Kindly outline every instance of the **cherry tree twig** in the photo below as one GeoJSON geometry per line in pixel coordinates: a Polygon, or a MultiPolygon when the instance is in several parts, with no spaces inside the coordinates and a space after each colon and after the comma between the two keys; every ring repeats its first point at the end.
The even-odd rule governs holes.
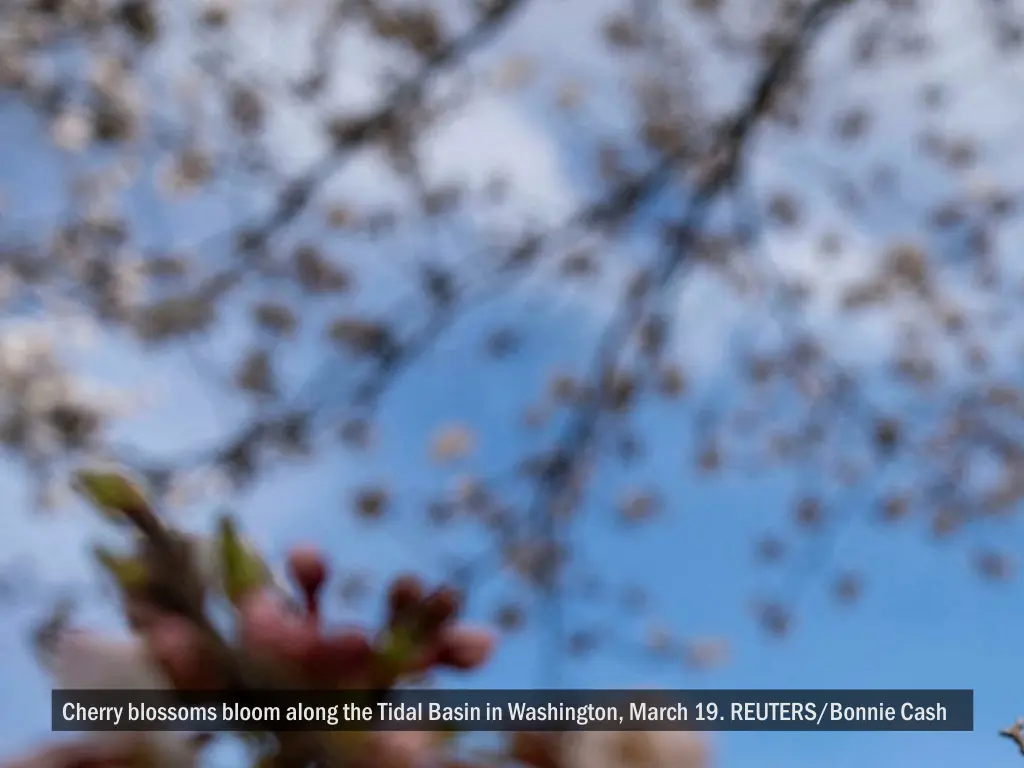
{"type": "MultiPolygon", "coordinates": [[[[674,229],[669,245],[638,296],[632,292],[619,305],[601,335],[590,367],[593,395],[584,399],[576,408],[556,445],[548,471],[542,474],[528,512],[528,518],[545,540],[556,545],[560,537],[554,508],[564,502],[568,492],[575,484],[596,437],[601,417],[612,395],[612,372],[629,340],[648,312],[648,303],[657,298],[687,264],[691,247],[714,202],[738,172],[747,140],[769,110],[776,95],[799,64],[803,53],[841,7],[851,4],[852,0],[816,0],[807,7],[788,42],[782,46],[757,79],[748,99],[727,125],[711,156],[711,164],[697,183],[687,209],[674,229]]],[[[553,612],[558,612],[557,588],[551,584],[549,606],[553,612]]],[[[558,621],[554,620],[551,625],[557,634],[558,621]]]]}

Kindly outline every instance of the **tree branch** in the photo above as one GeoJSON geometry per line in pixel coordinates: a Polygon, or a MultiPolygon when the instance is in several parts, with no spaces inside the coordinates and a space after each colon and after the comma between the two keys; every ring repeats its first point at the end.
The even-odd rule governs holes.
{"type": "Polygon", "coordinates": [[[592,446],[601,417],[612,395],[610,377],[628,341],[647,313],[647,303],[668,285],[687,261],[695,237],[704,224],[712,203],[735,176],[747,141],[760,120],[768,111],[775,96],[799,63],[803,53],[836,12],[853,0],[816,0],[805,11],[788,43],[781,48],[756,81],[748,99],[727,125],[711,157],[711,163],[697,185],[686,212],[674,230],[674,235],[641,296],[630,295],[620,305],[600,336],[591,367],[590,380],[594,382],[594,395],[584,399],[571,415],[553,454],[555,459],[550,470],[542,475],[528,511],[528,521],[551,543],[558,540],[557,522],[552,510],[562,502],[592,446]]]}

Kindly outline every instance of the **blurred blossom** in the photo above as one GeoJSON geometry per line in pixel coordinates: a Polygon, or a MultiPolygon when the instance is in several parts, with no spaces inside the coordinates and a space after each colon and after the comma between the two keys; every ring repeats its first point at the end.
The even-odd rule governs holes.
{"type": "MultiPolygon", "coordinates": [[[[172,685],[154,663],[144,643],[136,638],[114,639],[90,632],[78,630],[70,630],[63,633],[57,642],[51,669],[57,689],[142,690],[168,690],[172,685]]],[[[197,753],[186,733],[151,732],[143,734],[145,752],[159,768],[186,768],[197,764],[197,753]]],[[[96,734],[95,739],[102,740],[123,737],[123,734],[96,734]]]]}
{"type": "Polygon", "coordinates": [[[564,741],[562,768],[707,768],[710,764],[709,750],[701,734],[684,731],[624,732],[607,732],[587,731],[567,734],[564,741]]]}
{"type": "Polygon", "coordinates": [[[32,451],[38,456],[88,448],[97,436],[105,420],[112,415],[111,405],[115,398],[104,399],[91,389],[81,377],[72,373],[62,359],[55,338],[60,329],[53,323],[19,323],[0,329],[0,440],[10,448],[32,451]]]}

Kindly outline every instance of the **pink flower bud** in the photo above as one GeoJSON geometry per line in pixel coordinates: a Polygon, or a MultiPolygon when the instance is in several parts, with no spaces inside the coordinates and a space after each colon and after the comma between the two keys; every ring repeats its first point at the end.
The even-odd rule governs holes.
{"type": "Polygon", "coordinates": [[[493,635],[486,630],[468,627],[460,627],[450,631],[443,636],[438,656],[439,663],[460,670],[471,670],[483,665],[488,659],[493,651],[494,641],[493,635]]]}
{"type": "Polygon", "coordinates": [[[319,614],[318,597],[319,593],[327,578],[328,570],[327,565],[321,553],[316,548],[309,546],[301,546],[292,549],[289,555],[288,562],[289,571],[296,583],[303,592],[309,614],[315,616],[319,614]]]}
{"type": "Polygon", "coordinates": [[[255,652],[265,654],[273,658],[296,662],[305,660],[317,643],[318,635],[316,626],[307,620],[292,613],[276,594],[265,591],[247,597],[241,607],[241,631],[243,643],[255,652]]]}
{"type": "Polygon", "coordinates": [[[423,601],[424,590],[421,580],[413,575],[402,575],[394,580],[390,586],[388,596],[389,624],[399,623],[406,619],[411,612],[423,601]]]}

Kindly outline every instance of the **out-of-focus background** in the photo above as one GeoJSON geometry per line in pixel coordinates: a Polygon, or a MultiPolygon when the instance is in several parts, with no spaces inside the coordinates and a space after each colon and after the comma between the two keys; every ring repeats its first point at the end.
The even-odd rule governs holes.
{"type": "Polygon", "coordinates": [[[56,600],[71,599],[79,620],[112,627],[118,618],[89,557],[89,543],[112,535],[67,493],[68,472],[86,462],[115,462],[145,477],[169,518],[199,532],[224,508],[237,512],[251,538],[278,558],[294,542],[320,543],[339,564],[331,609],[337,618],[370,620],[389,576],[411,569],[465,588],[471,617],[497,626],[503,639],[494,665],[458,684],[476,687],[974,688],[975,733],[757,733],[712,735],[717,767],[1014,766],[1023,758],[996,733],[1024,712],[1016,674],[1024,627],[1016,565],[1024,481],[1020,229],[1023,7],[1013,1],[817,0],[499,0],[398,3],[379,0],[8,0],[0,10],[0,434],[2,445],[0,747],[17,752],[48,735],[49,688],[26,639],[56,600]]]}

